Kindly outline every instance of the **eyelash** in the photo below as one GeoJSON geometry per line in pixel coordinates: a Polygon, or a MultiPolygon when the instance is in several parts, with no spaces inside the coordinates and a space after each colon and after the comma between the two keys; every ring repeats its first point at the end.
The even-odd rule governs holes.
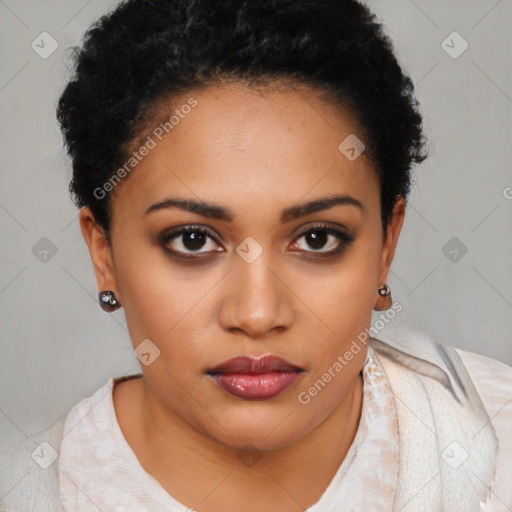
{"type": "MultiPolygon", "coordinates": [[[[173,256],[184,259],[195,259],[205,257],[203,256],[194,256],[194,254],[211,254],[211,252],[222,252],[220,251],[208,251],[203,253],[193,252],[186,256],[178,251],[168,248],[169,242],[180,237],[181,235],[189,233],[199,233],[203,235],[207,235],[220,245],[214,232],[208,228],[196,225],[188,225],[175,230],[162,236],[160,241],[165,251],[173,256]]],[[[326,252],[316,251],[299,251],[303,252],[322,255],[319,257],[326,257],[341,253],[342,251],[354,241],[354,237],[344,232],[324,224],[316,224],[309,227],[304,231],[298,235],[293,243],[305,236],[311,233],[320,231],[336,237],[339,241],[337,248],[326,252]]]]}

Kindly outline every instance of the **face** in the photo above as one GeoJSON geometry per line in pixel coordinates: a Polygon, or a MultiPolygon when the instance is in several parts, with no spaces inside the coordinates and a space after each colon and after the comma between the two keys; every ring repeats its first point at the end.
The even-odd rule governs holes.
{"type": "Polygon", "coordinates": [[[145,340],[151,341],[150,359],[161,352],[149,365],[141,365],[146,380],[156,399],[170,414],[203,435],[227,447],[239,448],[249,442],[264,450],[286,446],[308,434],[340,406],[359,373],[366,355],[364,347],[305,404],[305,394],[342,356],[361,332],[370,326],[372,309],[382,300],[377,291],[385,282],[403,219],[403,209],[397,209],[386,238],[382,234],[378,178],[364,153],[350,161],[337,147],[351,133],[363,139],[355,119],[349,113],[322,101],[310,88],[257,91],[233,84],[188,93],[173,102],[171,111],[196,101],[194,108],[181,108],[178,122],[160,138],[148,131],[155,144],[115,189],[112,201],[112,248],[108,247],[99,229],[93,227],[89,209],[81,210],[81,226],[93,259],[99,290],[114,290],[123,307],[134,349],[145,340]],[[245,399],[227,392],[206,372],[230,358],[246,355],[256,357],[269,354],[278,356],[303,370],[286,389],[267,399],[245,399]],[[164,202],[170,198],[200,203],[209,209],[188,209],[164,202]],[[345,198],[316,208],[303,205],[335,196],[345,198]]]}

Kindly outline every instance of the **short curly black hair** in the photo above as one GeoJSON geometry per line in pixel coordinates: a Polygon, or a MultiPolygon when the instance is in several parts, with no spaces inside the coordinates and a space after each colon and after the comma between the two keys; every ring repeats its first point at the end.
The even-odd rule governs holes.
{"type": "Polygon", "coordinates": [[[128,145],[139,137],[148,117],[162,99],[171,99],[179,94],[228,80],[252,84],[263,83],[272,84],[282,79],[311,86],[333,101],[351,109],[363,130],[367,154],[378,174],[380,186],[382,227],[385,232],[398,196],[407,199],[411,186],[411,167],[426,158],[422,121],[412,81],[402,70],[394,54],[393,44],[367,6],[355,0],[127,0],[119,3],[113,11],[103,16],[86,31],[82,48],[74,48],[74,75],[58,100],[57,115],[72,162],[73,176],[68,188],[77,207],[89,206],[97,223],[104,231],[110,244],[111,208],[109,198],[98,198],[95,193],[126,160],[128,145]]]}

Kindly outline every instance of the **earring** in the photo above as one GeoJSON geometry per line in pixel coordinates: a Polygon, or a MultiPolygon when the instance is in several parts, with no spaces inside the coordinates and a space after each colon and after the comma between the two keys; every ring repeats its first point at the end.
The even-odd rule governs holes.
{"type": "Polygon", "coordinates": [[[384,287],[380,288],[378,291],[381,296],[389,296],[391,295],[391,291],[390,287],[386,284],[385,283],[384,287]]]}
{"type": "Polygon", "coordinates": [[[383,301],[378,301],[376,302],[380,304],[379,305],[372,308],[376,311],[383,311],[390,308],[392,304],[391,291],[390,287],[386,284],[384,286],[378,289],[378,294],[382,297],[386,299],[383,301]]]}
{"type": "Polygon", "coordinates": [[[116,310],[122,306],[116,297],[114,291],[101,291],[98,295],[100,305],[103,310],[107,312],[111,312],[116,310]]]}

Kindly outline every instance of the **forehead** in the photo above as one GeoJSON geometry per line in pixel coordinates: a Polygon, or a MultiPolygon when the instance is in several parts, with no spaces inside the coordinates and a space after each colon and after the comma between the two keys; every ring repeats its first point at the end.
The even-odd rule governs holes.
{"type": "Polygon", "coordinates": [[[140,215],[153,203],[163,199],[168,195],[178,195],[232,205],[234,210],[256,203],[263,208],[339,192],[361,197],[378,194],[378,181],[372,165],[364,152],[357,158],[350,160],[340,148],[341,143],[354,137],[364,140],[356,118],[347,110],[321,100],[316,92],[306,87],[294,89],[250,89],[238,84],[228,84],[189,92],[159,106],[159,115],[147,123],[143,136],[132,150],[136,151],[145,144],[152,147],[136,164],[130,174],[114,191],[115,208],[129,207],[140,215]]]}

